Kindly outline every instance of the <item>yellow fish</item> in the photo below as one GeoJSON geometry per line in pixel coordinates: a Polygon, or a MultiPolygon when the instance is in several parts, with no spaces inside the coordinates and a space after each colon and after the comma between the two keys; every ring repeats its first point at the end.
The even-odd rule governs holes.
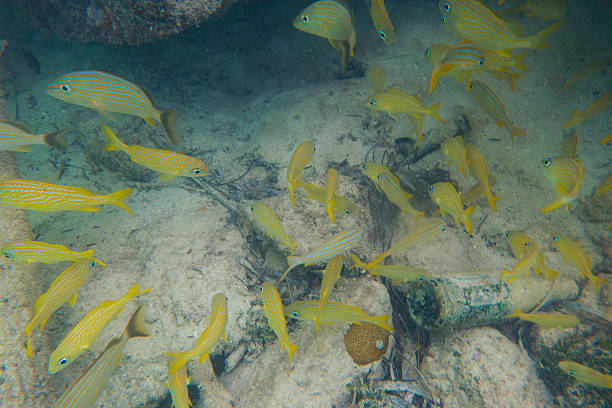
{"type": "Polygon", "coordinates": [[[607,72],[612,64],[612,56],[605,55],[597,58],[589,63],[570,78],[565,84],[563,88],[565,90],[569,86],[581,80],[587,80],[593,77],[593,76],[602,72],[607,72]]]}
{"type": "Polygon", "coordinates": [[[483,111],[491,116],[500,128],[506,126],[511,135],[513,143],[515,137],[523,137],[527,135],[525,131],[513,125],[506,113],[506,108],[505,106],[490,87],[482,81],[475,80],[470,83],[472,94],[483,111]]]}
{"type": "Polygon", "coordinates": [[[544,207],[539,211],[545,213],[564,205],[567,212],[570,203],[576,199],[580,185],[584,175],[580,160],[572,159],[555,158],[555,159],[546,158],[543,163],[543,170],[546,176],[553,185],[558,199],[544,207]]]}
{"type": "Polygon", "coordinates": [[[182,154],[167,150],[147,148],[142,146],[136,145],[129,146],[120,141],[107,125],[103,125],[102,130],[107,142],[104,150],[111,151],[122,150],[130,156],[131,160],[145,167],[160,173],[159,180],[167,180],[178,176],[195,177],[202,176],[209,173],[209,168],[199,159],[182,154]]]}
{"type": "Polygon", "coordinates": [[[319,325],[321,313],[328,297],[332,290],[336,282],[339,278],[342,267],[342,255],[336,255],[335,257],[328,261],[323,274],[323,280],[321,284],[321,290],[319,304],[315,321],[316,334],[318,334],[319,325]]]}
{"type": "Polygon", "coordinates": [[[466,85],[466,90],[469,92],[470,79],[473,71],[482,67],[484,63],[485,59],[484,53],[472,43],[466,42],[461,42],[451,46],[441,54],[439,58],[435,63],[430,80],[429,89],[429,94],[431,94],[435,88],[438,80],[441,75],[448,74],[452,72],[456,78],[462,77],[463,81],[466,85]]]}
{"type": "Polygon", "coordinates": [[[593,195],[593,199],[595,199],[599,197],[604,193],[609,190],[612,189],[612,173],[607,177],[606,181],[596,188],[594,193],[593,195]]]}
{"type": "Polygon", "coordinates": [[[0,181],[0,207],[6,207],[45,212],[64,211],[72,210],[77,211],[99,211],[98,205],[108,204],[117,206],[133,214],[123,201],[128,197],[132,190],[131,187],[108,195],[95,195],[84,188],[63,186],[28,180],[6,179],[0,181]]]}
{"type": "Polygon", "coordinates": [[[227,297],[220,293],[213,296],[211,303],[211,313],[209,317],[209,325],[202,333],[196,344],[192,349],[185,352],[171,353],[166,353],[168,356],[172,357],[169,364],[169,371],[174,372],[186,364],[190,360],[199,356],[199,364],[203,363],[219,341],[221,337],[226,338],[225,330],[227,323],[228,312],[227,305],[227,297]]]}
{"type": "Polygon", "coordinates": [[[290,250],[291,254],[297,246],[297,244],[289,238],[280,221],[272,211],[266,206],[260,203],[255,203],[251,206],[251,210],[257,222],[272,238],[284,244],[290,250]]]}
{"type": "Polygon", "coordinates": [[[101,332],[106,326],[112,320],[121,312],[126,304],[135,297],[148,292],[150,288],[140,291],[137,283],[120,299],[113,301],[107,301],[103,302],[94,309],[79,322],[68,334],[51,354],[49,358],[48,373],[51,374],[57,373],[67,367],[95,342],[101,332]]]}
{"type": "Polygon", "coordinates": [[[365,161],[360,166],[362,171],[374,184],[379,191],[382,191],[379,184],[379,175],[384,172],[390,175],[390,177],[395,178],[395,180],[399,185],[399,180],[395,177],[388,167],[384,164],[370,161],[365,161]]]}
{"type": "Polygon", "coordinates": [[[326,182],[325,186],[326,198],[326,205],[328,214],[332,223],[336,222],[335,221],[334,212],[334,208],[336,204],[336,199],[335,195],[338,183],[338,172],[333,168],[329,168],[326,173],[326,182]]]}
{"type": "Polygon", "coordinates": [[[187,376],[187,369],[186,365],[181,366],[180,368],[174,371],[170,370],[171,363],[170,359],[168,366],[168,386],[170,391],[172,403],[172,408],[188,408],[192,406],[192,404],[189,398],[187,385],[189,384],[189,379],[187,376]]]}
{"type": "Polygon", "coordinates": [[[287,261],[289,266],[278,282],[282,281],[289,271],[299,265],[304,264],[309,265],[318,262],[322,262],[334,257],[351,248],[362,240],[364,232],[362,228],[354,228],[343,232],[324,244],[319,248],[303,256],[288,256],[287,261]]]}
{"type": "Polygon", "coordinates": [[[602,138],[599,143],[601,145],[603,145],[612,141],[612,132],[602,138]]]}
{"type": "Polygon", "coordinates": [[[55,403],[54,408],[89,408],[93,407],[98,397],[115,369],[123,357],[123,351],[128,339],[136,337],[147,337],[151,335],[151,330],[146,323],[146,308],[144,305],[139,307],[130,320],[121,336],[110,341],[106,348],[81,376],[81,377],[70,386],[55,403]]]}
{"type": "Polygon", "coordinates": [[[384,92],[385,88],[384,76],[381,67],[377,65],[373,64],[369,64],[366,66],[365,73],[367,78],[370,84],[375,95],[384,92]]]}
{"type": "Polygon", "coordinates": [[[350,255],[354,262],[353,267],[362,269],[368,271],[371,276],[383,276],[391,280],[392,283],[411,282],[419,280],[430,280],[430,274],[426,269],[412,267],[405,265],[374,265],[370,267],[353,254],[350,255]]]}
{"type": "Polygon", "coordinates": [[[601,285],[609,282],[606,279],[593,275],[591,271],[591,262],[590,258],[579,244],[568,237],[558,233],[552,236],[553,242],[562,255],[564,263],[574,265],[578,270],[580,277],[589,279],[593,284],[597,292],[599,293],[601,285]]]}
{"type": "MultiPolygon", "coordinates": [[[[535,248],[533,245],[529,248],[530,243],[534,242],[530,237],[523,233],[516,231],[507,231],[506,236],[513,255],[520,262],[528,251],[528,247],[530,251],[535,248]]],[[[547,268],[546,269],[542,255],[538,248],[537,254],[535,254],[535,262],[532,268],[539,275],[543,273],[549,280],[553,281],[558,276],[558,272],[547,268]]],[[[527,275],[528,277],[528,270],[527,275]]]]}
{"type": "Polygon", "coordinates": [[[483,192],[486,197],[491,208],[495,211],[497,211],[496,202],[500,199],[493,195],[490,189],[489,182],[489,177],[487,171],[487,169],[481,154],[474,145],[470,144],[465,144],[466,158],[468,162],[471,173],[478,182],[481,187],[483,192]]]}
{"type": "Polygon", "coordinates": [[[505,316],[506,318],[517,317],[521,320],[534,323],[543,328],[548,329],[552,328],[563,329],[572,328],[576,326],[580,323],[579,319],[575,315],[557,314],[548,314],[542,313],[532,314],[524,313],[517,309],[512,313],[505,316]]]}
{"type": "Polygon", "coordinates": [[[565,360],[558,363],[559,367],[569,375],[575,378],[579,381],[585,384],[591,385],[596,387],[612,389],[612,375],[607,375],[599,372],[591,368],[570,360],[565,360]]]}
{"type": "Polygon", "coordinates": [[[525,250],[522,257],[518,259],[518,261],[514,268],[510,271],[506,270],[502,270],[501,273],[500,280],[505,280],[510,283],[522,275],[529,276],[529,271],[533,268],[535,268],[538,262],[540,253],[538,245],[534,242],[531,241],[526,243],[525,250]]]}
{"type": "Polygon", "coordinates": [[[395,38],[394,33],[394,28],[390,20],[383,0],[370,0],[370,14],[374,25],[377,31],[378,36],[388,45],[392,44],[395,38]]]}
{"type": "Polygon", "coordinates": [[[66,302],[72,307],[76,302],[78,289],[90,275],[95,264],[92,260],[91,262],[74,262],[59,275],[51,284],[48,290],[37,298],[34,307],[34,316],[23,331],[27,338],[26,344],[28,357],[32,358],[33,354],[31,340],[32,332],[36,326],[43,328],[50,316],[66,302]]]}
{"type": "Polygon", "coordinates": [[[439,206],[442,217],[447,213],[453,216],[458,224],[463,223],[469,235],[472,233],[471,216],[475,208],[474,206],[470,206],[464,210],[461,198],[452,184],[448,182],[440,182],[430,186],[429,191],[430,196],[435,203],[439,206]]]}
{"type": "Polygon", "coordinates": [[[513,13],[520,12],[519,16],[523,15],[539,17],[544,20],[561,20],[566,18],[569,14],[569,7],[568,0],[526,0],[523,5],[516,7],[502,10],[495,14],[501,17],[513,13]]]}
{"type": "Polygon", "coordinates": [[[62,136],[67,130],[61,130],[43,134],[32,134],[25,123],[20,122],[0,120],[0,151],[31,152],[30,145],[46,145],[52,147],[56,147],[62,150],[66,149],[67,145],[62,136]]]}
{"type": "Polygon", "coordinates": [[[602,95],[587,107],[587,108],[582,114],[576,109],[573,110],[572,117],[568,122],[563,125],[563,129],[567,128],[570,126],[581,123],[585,120],[590,117],[601,113],[607,110],[612,104],[612,90],[602,95]]]}
{"type": "Polygon", "coordinates": [[[576,131],[574,131],[566,134],[563,139],[561,145],[561,153],[562,151],[561,157],[567,159],[575,159],[577,151],[578,143],[578,135],[576,131]]]}
{"type": "Polygon", "coordinates": [[[398,113],[404,113],[420,118],[423,113],[430,116],[443,123],[443,119],[439,116],[438,111],[440,104],[436,103],[430,107],[425,107],[421,105],[417,97],[406,93],[407,92],[397,89],[389,89],[382,93],[370,97],[368,101],[369,106],[376,111],[383,111],[387,112],[393,117],[398,113]]]}
{"type": "Polygon", "coordinates": [[[398,206],[402,212],[412,215],[416,224],[424,215],[424,212],[414,209],[410,203],[411,195],[403,190],[397,178],[389,172],[381,172],[378,176],[378,186],[380,189],[392,203],[398,206]]]}
{"type": "Polygon", "coordinates": [[[67,261],[79,262],[91,260],[105,267],[105,263],[92,257],[95,250],[92,249],[81,252],[73,251],[62,245],[56,244],[51,244],[35,241],[26,241],[22,242],[15,242],[6,244],[0,248],[0,250],[7,258],[30,263],[35,262],[45,263],[49,264],[67,261]]]}
{"type": "MultiPolygon", "coordinates": [[[[356,205],[342,197],[335,194],[334,213],[343,213],[349,215],[356,216],[359,214],[356,205]]],[[[299,186],[305,190],[309,198],[313,199],[326,206],[326,192],[324,188],[317,186],[312,183],[303,184],[300,180],[299,186]]]]}
{"type": "Polygon", "coordinates": [[[94,109],[115,121],[114,113],[120,113],[139,117],[152,126],[156,128],[156,121],[161,123],[171,143],[178,144],[179,138],[173,128],[176,117],[176,110],[161,111],[155,108],[148,93],[138,86],[124,79],[111,74],[97,71],[79,71],[59,76],[49,83],[46,89],[47,94],[66,102],[94,109]]]}
{"type": "MultiPolygon", "coordinates": [[[[362,322],[369,322],[391,332],[395,331],[389,323],[390,315],[373,316],[367,315],[359,307],[335,302],[326,302],[320,317],[320,323],[325,324],[346,323],[346,322],[359,324],[362,322]]],[[[318,309],[318,301],[297,301],[292,303],[285,308],[285,315],[300,320],[306,319],[315,320],[318,309]]]]}
{"type": "Polygon", "coordinates": [[[444,138],[441,144],[441,149],[447,159],[447,164],[453,164],[465,175],[466,179],[468,178],[469,166],[468,161],[466,157],[466,150],[462,136],[454,136],[456,137],[444,138]]]}
{"type": "Polygon", "coordinates": [[[439,5],[445,27],[465,40],[471,41],[480,48],[497,52],[505,56],[511,56],[512,49],[521,48],[540,49],[549,47],[544,39],[561,26],[564,22],[560,21],[534,35],[526,37],[517,35],[513,30],[511,26],[499,18],[489,9],[477,0],[440,0],[439,5]]]}
{"type": "Polygon", "coordinates": [[[295,209],[294,190],[299,184],[301,175],[304,169],[310,162],[315,150],[313,143],[309,141],[305,141],[300,143],[293,154],[287,170],[287,190],[290,194],[292,204],[295,209]]]}
{"type": "Polygon", "coordinates": [[[262,286],[262,291],[263,311],[268,321],[269,326],[274,332],[279,340],[281,348],[288,353],[289,365],[289,373],[291,370],[291,361],[293,356],[298,349],[298,346],[291,343],[287,335],[285,316],[283,310],[283,306],[278,292],[272,283],[268,282],[264,282],[262,286]]]}

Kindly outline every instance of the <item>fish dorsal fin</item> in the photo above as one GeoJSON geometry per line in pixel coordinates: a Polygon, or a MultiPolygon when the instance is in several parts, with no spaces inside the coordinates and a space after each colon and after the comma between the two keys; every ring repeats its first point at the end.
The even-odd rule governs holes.
{"type": "Polygon", "coordinates": [[[75,291],[70,297],[68,301],[69,304],[72,308],[75,304],[77,299],[77,292],[75,291]]]}
{"type": "Polygon", "coordinates": [[[44,293],[38,297],[35,302],[34,308],[36,313],[39,312],[46,298],[46,293],[44,293]]]}
{"type": "Polygon", "coordinates": [[[148,88],[144,87],[139,85],[140,86],[137,86],[146,96],[149,100],[152,106],[153,104],[153,99],[152,94],[148,88]]]}
{"type": "Polygon", "coordinates": [[[10,148],[10,151],[21,152],[31,152],[32,150],[32,149],[26,146],[17,146],[10,148]]]}
{"type": "Polygon", "coordinates": [[[0,123],[3,123],[11,126],[21,130],[28,133],[31,133],[31,129],[28,126],[28,125],[21,121],[1,120],[0,119],[0,123]]]}

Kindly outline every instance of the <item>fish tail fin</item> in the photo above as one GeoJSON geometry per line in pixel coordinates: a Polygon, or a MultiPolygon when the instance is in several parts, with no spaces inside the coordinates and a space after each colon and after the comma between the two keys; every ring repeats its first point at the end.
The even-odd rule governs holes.
{"type": "Polygon", "coordinates": [[[424,211],[422,211],[414,210],[414,223],[417,224],[419,220],[421,220],[425,215],[424,211]]]}
{"type": "Polygon", "coordinates": [[[487,199],[490,206],[496,213],[497,211],[496,201],[500,201],[499,197],[495,196],[490,191],[487,195],[487,199]]]}
{"type": "Polygon", "coordinates": [[[514,141],[515,137],[523,137],[527,136],[527,132],[526,131],[515,126],[511,126],[509,130],[512,138],[512,141],[514,141]]]}
{"type": "Polygon", "coordinates": [[[24,333],[26,337],[26,349],[28,359],[33,357],[32,341],[31,339],[32,335],[32,332],[34,328],[34,323],[33,325],[34,320],[32,320],[26,327],[24,330],[24,333]]]}
{"type": "Polygon", "coordinates": [[[541,209],[540,212],[545,213],[551,211],[564,205],[566,206],[566,210],[568,210],[568,204],[576,198],[576,192],[571,192],[569,193],[564,195],[559,198],[541,209]]]}
{"type": "Polygon", "coordinates": [[[365,272],[366,263],[365,263],[359,259],[356,255],[352,254],[350,254],[350,256],[353,261],[353,267],[363,269],[365,272]]]}
{"type": "Polygon", "coordinates": [[[572,118],[566,123],[561,127],[564,129],[565,129],[573,125],[574,124],[580,123],[581,119],[581,115],[580,111],[577,110],[579,109],[573,109],[572,116],[572,118]]]}
{"type": "Polygon", "coordinates": [[[131,194],[132,190],[131,188],[127,188],[108,195],[108,199],[107,203],[117,206],[125,210],[131,214],[134,215],[132,211],[123,201],[131,194]]]}
{"type": "Polygon", "coordinates": [[[529,38],[529,48],[536,49],[544,49],[550,47],[546,40],[546,38],[564,24],[566,20],[563,20],[553,24],[547,28],[536,34],[530,37],[529,38]]]}
{"type": "Polygon", "coordinates": [[[438,102],[428,108],[428,114],[437,120],[441,122],[443,122],[444,121],[442,117],[439,115],[438,110],[440,106],[440,103],[438,102]]]}
{"type": "Polygon", "coordinates": [[[178,145],[180,143],[180,139],[174,128],[174,124],[177,116],[177,112],[174,108],[170,110],[160,112],[160,120],[167,136],[172,144],[178,145]]]}
{"type": "Polygon", "coordinates": [[[294,355],[297,351],[298,350],[298,346],[294,344],[288,342],[286,347],[288,355],[289,363],[289,374],[291,370],[291,362],[294,355]]]}
{"type": "Polygon", "coordinates": [[[593,277],[591,280],[594,286],[597,293],[599,294],[600,292],[601,285],[606,284],[604,283],[609,283],[608,280],[605,279],[598,276],[593,276],[593,277]]]}
{"type": "Polygon", "coordinates": [[[320,319],[324,304],[325,300],[326,299],[322,298],[319,303],[316,316],[315,317],[315,331],[318,336],[318,332],[320,323],[320,319]]]}
{"type": "Polygon", "coordinates": [[[170,357],[171,357],[168,368],[169,367],[168,371],[172,373],[176,372],[179,369],[184,365],[190,360],[192,356],[188,352],[184,352],[174,353],[169,352],[165,354],[170,357]]]}
{"type": "Polygon", "coordinates": [[[466,209],[462,215],[462,220],[467,231],[470,236],[472,232],[471,216],[475,209],[475,206],[471,206],[466,209]]]}
{"type": "Polygon", "coordinates": [[[126,303],[137,296],[147,293],[150,289],[151,288],[147,288],[139,292],[139,288],[138,284],[135,284],[126,294],[124,298],[125,298],[125,303],[126,303]]]}
{"type": "Polygon", "coordinates": [[[330,219],[332,223],[335,223],[334,208],[335,203],[335,199],[332,199],[332,200],[326,203],[327,211],[330,219]]]}
{"type": "Polygon", "coordinates": [[[125,150],[126,145],[120,141],[111,129],[107,125],[102,125],[102,132],[107,142],[105,149],[107,151],[125,150]]]}
{"type": "Polygon", "coordinates": [[[55,131],[43,135],[43,140],[48,146],[55,147],[61,150],[65,150],[67,148],[67,144],[65,140],[61,136],[68,132],[67,128],[62,130],[55,131]]]}
{"type": "Polygon", "coordinates": [[[612,133],[611,133],[606,136],[603,137],[599,142],[600,145],[603,145],[607,143],[612,141],[612,133]]]}
{"type": "Polygon", "coordinates": [[[292,256],[288,256],[287,259],[288,267],[283,274],[279,280],[279,283],[283,280],[290,270],[291,270],[301,263],[301,257],[292,256]]]}
{"type": "Polygon", "coordinates": [[[389,324],[390,316],[391,315],[382,315],[380,316],[372,316],[371,319],[371,323],[375,324],[380,327],[390,332],[394,332],[394,331],[393,327],[389,324]]]}
{"type": "Polygon", "coordinates": [[[289,192],[292,205],[295,210],[295,203],[294,192],[296,185],[292,183],[294,182],[289,182],[287,186],[287,191],[289,192]]]}
{"type": "Polygon", "coordinates": [[[555,281],[557,277],[559,274],[560,273],[556,271],[551,269],[545,268],[542,271],[542,272],[546,277],[549,281],[555,281]]]}
{"type": "Polygon", "coordinates": [[[507,275],[508,275],[512,272],[507,270],[502,269],[501,273],[500,274],[500,281],[506,281],[510,282],[514,279],[513,278],[507,279],[507,275]]]}
{"type": "Polygon", "coordinates": [[[522,316],[524,314],[518,309],[517,309],[513,312],[509,314],[504,316],[505,317],[507,318],[518,317],[522,316]]]}
{"type": "Polygon", "coordinates": [[[528,72],[529,71],[527,67],[525,66],[524,62],[524,58],[527,54],[527,52],[525,51],[515,57],[514,66],[518,69],[524,72],[528,72]]]}
{"type": "Polygon", "coordinates": [[[290,243],[290,254],[292,255],[295,248],[297,248],[298,244],[292,241],[290,243]]]}
{"type": "Polygon", "coordinates": [[[106,267],[106,265],[103,261],[93,258],[91,259],[96,263],[97,263],[102,267],[106,267]]]}
{"type": "Polygon", "coordinates": [[[129,338],[136,337],[149,337],[152,333],[150,328],[146,322],[146,313],[147,309],[146,305],[140,305],[131,318],[127,325],[125,330],[129,338]]]}
{"type": "Polygon", "coordinates": [[[428,92],[429,94],[433,94],[432,93],[435,88],[440,75],[440,73],[434,70],[431,77],[428,92]]]}

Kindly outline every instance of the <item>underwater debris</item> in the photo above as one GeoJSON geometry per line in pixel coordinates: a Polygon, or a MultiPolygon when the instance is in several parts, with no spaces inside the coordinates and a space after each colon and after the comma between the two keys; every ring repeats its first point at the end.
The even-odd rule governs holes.
{"type": "Polygon", "coordinates": [[[357,365],[366,365],[376,361],[380,360],[387,350],[389,342],[389,338],[390,332],[372,323],[367,322],[363,322],[359,324],[353,323],[350,327],[344,338],[344,342],[348,353],[357,365]]]}

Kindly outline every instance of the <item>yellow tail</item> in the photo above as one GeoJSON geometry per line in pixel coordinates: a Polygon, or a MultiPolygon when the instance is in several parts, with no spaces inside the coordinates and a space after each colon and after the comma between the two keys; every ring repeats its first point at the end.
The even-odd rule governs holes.
{"type": "Polygon", "coordinates": [[[497,211],[496,201],[497,201],[501,200],[490,192],[487,195],[487,199],[490,206],[496,213],[497,211]]]}
{"type": "Polygon", "coordinates": [[[292,256],[288,256],[287,259],[288,267],[279,280],[279,283],[283,280],[290,270],[291,270],[302,263],[301,258],[301,257],[292,256]]]}
{"type": "Polygon", "coordinates": [[[572,118],[566,123],[561,128],[565,129],[572,125],[580,123],[583,120],[582,115],[577,109],[574,109],[572,113],[572,118]]]}
{"type": "Polygon", "coordinates": [[[511,126],[509,129],[512,138],[512,142],[514,141],[515,137],[523,137],[527,136],[527,132],[525,130],[518,128],[514,126],[511,126]]]}
{"type": "Polygon", "coordinates": [[[64,134],[69,130],[65,129],[61,130],[49,133],[43,135],[43,139],[46,145],[53,147],[56,147],[61,150],[65,150],[68,146],[62,136],[64,134]]]}
{"type": "Polygon", "coordinates": [[[414,210],[413,213],[414,219],[414,223],[417,224],[425,215],[426,214],[422,211],[414,210]]]}
{"type": "Polygon", "coordinates": [[[366,268],[366,264],[362,261],[356,256],[352,254],[350,254],[350,256],[353,261],[353,268],[359,268],[364,270],[365,272],[366,268]]]}
{"type": "Polygon", "coordinates": [[[471,206],[466,209],[462,215],[462,220],[467,231],[470,236],[472,233],[472,229],[471,218],[470,218],[475,209],[475,206],[471,206]]]}
{"type": "Polygon", "coordinates": [[[394,331],[393,327],[389,324],[390,316],[391,315],[383,315],[379,316],[371,316],[370,322],[390,332],[394,332],[394,331]]]}
{"type": "Polygon", "coordinates": [[[176,145],[180,143],[180,139],[176,132],[175,133],[174,125],[177,115],[177,111],[173,109],[172,110],[164,111],[160,112],[160,120],[165,131],[167,136],[171,142],[176,145]]]}
{"type": "Polygon", "coordinates": [[[601,286],[602,285],[606,283],[610,283],[605,279],[597,276],[593,276],[591,279],[592,282],[597,292],[599,295],[601,286]]]}
{"type": "Polygon", "coordinates": [[[515,311],[510,314],[503,316],[506,318],[519,317],[519,318],[524,314],[518,309],[515,310],[515,311]]]}
{"type": "Polygon", "coordinates": [[[543,49],[549,47],[548,43],[546,42],[546,38],[564,24],[566,22],[563,20],[552,25],[538,33],[532,36],[528,37],[529,44],[528,48],[535,49],[543,49]]]}
{"type": "Polygon", "coordinates": [[[113,205],[117,206],[125,210],[131,214],[134,215],[130,208],[123,201],[131,194],[132,190],[131,188],[127,188],[108,195],[107,198],[108,198],[107,203],[113,205]]]}
{"type": "Polygon", "coordinates": [[[335,222],[334,210],[333,210],[335,203],[335,199],[330,200],[332,201],[327,202],[326,206],[329,217],[332,223],[336,223],[335,222]]]}
{"type": "Polygon", "coordinates": [[[526,50],[525,52],[522,53],[516,56],[513,65],[518,69],[524,72],[528,72],[528,68],[524,65],[524,58],[527,54],[526,50]]]}
{"type": "Polygon", "coordinates": [[[169,364],[169,372],[174,373],[194,357],[187,352],[171,353],[170,352],[165,354],[171,357],[169,364]]]}
{"type": "Polygon", "coordinates": [[[287,354],[288,352],[289,366],[289,374],[291,371],[291,362],[294,355],[298,349],[298,346],[290,343],[287,343],[286,348],[287,354]]]}

